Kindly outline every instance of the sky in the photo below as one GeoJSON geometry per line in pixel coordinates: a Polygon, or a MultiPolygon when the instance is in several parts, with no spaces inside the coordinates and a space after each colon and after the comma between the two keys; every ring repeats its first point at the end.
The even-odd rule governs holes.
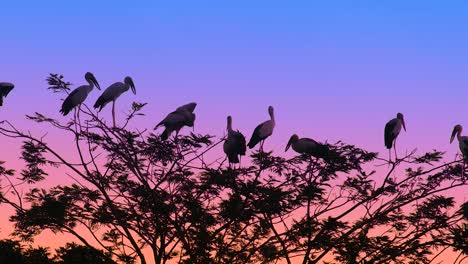
{"type": "MultiPolygon", "coordinates": [[[[48,127],[26,122],[24,116],[37,111],[65,121],[60,115],[61,96],[51,94],[44,80],[49,72],[61,73],[75,85],[85,84],[84,72],[92,71],[103,88],[130,75],[136,84],[137,94],[127,93],[117,101],[117,115],[121,120],[132,101],[147,102],[146,117],[141,117],[139,126],[151,128],[177,106],[193,101],[198,102],[196,131],[223,136],[226,116],[233,115],[233,125],[249,137],[255,126],[268,119],[267,106],[274,105],[277,123],[274,134],[264,147],[281,154],[291,134],[332,142],[339,140],[387,155],[383,142],[383,129],[386,122],[401,112],[405,115],[407,130],[400,135],[398,143],[400,153],[417,148],[421,152],[436,148],[454,155],[458,148],[457,144],[449,144],[450,134],[455,123],[468,126],[468,34],[466,30],[468,5],[465,1],[196,1],[25,1],[3,1],[0,5],[0,81],[11,81],[17,86],[0,109],[0,120],[8,119],[21,128],[44,134],[48,127]]],[[[17,142],[0,138],[0,159],[14,163],[19,151],[17,142]]],[[[86,101],[93,104],[101,92],[94,90],[86,101]]],[[[64,146],[57,135],[48,135],[59,148],[64,146]]],[[[466,188],[458,190],[458,196],[465,200],[466,188]]],[[[106,107],[103,114],[110,119],[110,108],[106,107]]],[[[54,179],[52,183],[60,183],[64,179],[54,179]]]]}

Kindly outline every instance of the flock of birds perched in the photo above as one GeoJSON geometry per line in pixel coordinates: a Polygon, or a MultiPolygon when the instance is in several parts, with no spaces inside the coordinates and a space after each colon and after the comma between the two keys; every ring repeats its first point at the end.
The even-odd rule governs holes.
{"type": "MultiPolygon", "coordinates": [[[[263,146],[266,139],[271,136],[275,127],[274,107],[269,106],[268,111],[270,119],[260,124],[255,128],[248,144],[243,134],[239,131],[232,128],[232,116],[227,116],[227,136],[224,143],[223,148],[230,164],[239,163],[241,156],[245,155],[247,146],[251,149],[260,143],[260,151],[263,151],[263,146]]],[[[197,104],[193,102],[179,107],[174,111],[170,113],[160,122],[154,128],[154,130],[161,126],[166,127],[160,136],[162,140],[167,140],[175,130],[177,136],[180,130],[185,126],[194,128],[194,124],[196,116],[194,112],[197,104]]],[[[88,84],[80,86],[72,91],[66,98],[63,103],[60,112],[65,116],[71,111],[75,109],[75,118],[79,118],[80,107],[95,86],[100,90],[100,86],[93,73],[87,72],[84,77],[88,84]]],[[[129,90],[136,94],[136,89],[132,78],[127,76],[123,82],[116,82],[109,86],[101,95],[94,104],[94,108],[100,111],[109,103],[112,102],[112,114],[114,127],[116,126],[115,113],[115,102],[121,95],[129,90]]],[[[299,154],[307,154],[318,158],[327,159],[329,154],[329,149],[326,145],[309,138],[300,138],[295,134],[290,137],[285,150],[286,152],[290,147],[299,154]]],[[[406,128],[403,114],[398,113],[396,118],[392,119],[386,123],[384,133],[384,140],[386,148],[389,149],[389,159],[391,162],[391,149],[393,146],[395,153],[395,160],[397,159],[396,140],[402,128],[406,131],[406,128]]],[[[459,147],[465,159],[468,160],[468,136],[461,136],[462,129],[462,125],[455,125],[449,142],[452,143],[456,135],[459,142],[459,147]]],[[[0,82],[0,106],[3,106],[3,98],[9,94],[14,87],[13,83],[0,82]]]]}

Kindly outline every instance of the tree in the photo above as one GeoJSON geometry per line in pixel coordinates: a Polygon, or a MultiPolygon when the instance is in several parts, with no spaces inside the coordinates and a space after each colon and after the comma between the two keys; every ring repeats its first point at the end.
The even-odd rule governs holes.
{"type": "MultiPolygon", "coordinates": [[[[428,263],[440,253],[448,249],[460,252],[460,258],[467,255],[466,205],[459,208],[450,191],[467,186],[465,172],[461,161],[443,162],[443,153],[435,150],[421,155],[412,152],[394,163],[380,158],[377,154],[340,142],[328,145],[331,155],[326,161],[303,154],[289,159],[268,152],[253,152],[250,165],[235,169],[229,168],[224,161],[209,162],[207,157],[223,140],[210,135],[190,134],[165,141],[155,134],[147,131],[127,128],[142,114],[145,104],[134,102],[123,126],[115,129],[85,105],[81,108],[80,118],[64,123],[39,113],[27,117],[31,121],[45,124],[53,130],[69,136],[74,157],[67,157],[47,142],[47,138],[35,136],[19,130],[10,121],[3,121],[0,132],[4,136],[22,141],[22,158],[27,165],[18,173],[6,168],[4,163],[0,164],[0,176],[4,178],[0,202],[14,207],[16,213],[9,218],[16,226],[14,235],[29,242],[44,229],[73,235],[86,247],[96,246],[123,264],[137,261],[141,263],[268,263],[280,260],[290,263],[298,258],[304,263],[325,263],[331,260],[343,263],[428,263]],[[50,167],[61,167],[75,183],[40,189],[41,182],[48,180],[50,167]],[[388,172],[383,175],[372,170],[377,162],[389,163],[388,172]],[[19,186],[30,189],[24,196],[18,190],[19,186]]],[[[49,81],[55,92],[67,84],[60,75],[51,75],[49,81]]]]}

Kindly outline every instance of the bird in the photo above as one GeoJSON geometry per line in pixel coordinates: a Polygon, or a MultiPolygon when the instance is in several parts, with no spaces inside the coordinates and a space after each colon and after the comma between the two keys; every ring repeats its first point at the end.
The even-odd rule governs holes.
{"type": "MultiPolygon", "coordinates": [[[[87,72],[85,75],[85,79],[90,84],[80,86],[72,91],[63,102],[60,112],[65,116],[73,109],[78,106],[79,107],[86,99],[89,93],[93,90],[94,86],[96,86],[100,91],[100,87],[99,84],[94,76],[91,72],[87,72]]],[[[78,117],[79,115],[79,110],[78,112],[78,117]]]]}
{"type": "Polygon", "coordinates": [[[461,131],[462,133],[463,127],[459,124],[454,127],[450,140],[450,143],[452,143],[456,135],[459,142],[459,147],[461,152],[463,156],[463,160],[462,177],[464,174],[465,168],[465,164],[468,160],[468,136],[461,136],[461,131]]]}
{"type": "Polygon", "coordinates": [[[124,82],[116,82],[111,85],[103,92],[94,105],[95,109],[99,108],[100,112],[108,103],[112,101],[112,108],[113,126],[116,127],[115,114],[115,102],[119,97],[122,94],[130,89],[136,96],[136,89],[133,81],[131,77],[128,76],[124,78],[124,82]]]}
{"type": "Polygon", "coordinates": [[[298,134],[293,134],[290,138],[285,149],[285,153],[291,147],[296,152],[300,154],[307,154],[317,158],[322,158],[327,161],[329,157],[329,150],[328,146],[320,143],[312,139],[308,138],[299,138],[298,134]]]}
{"type": "Polygon", "coordinates": [[[396,144],[396,140],[400,132],[402,127],[406,132],[406,128],[404,118],[402,113],[398,113],[396,118],[392,119],[386,123],[385,127],[384,136],[385,145],[388,150],[389,148],[389,161],[391,161],[391,151],[392,145],[393,145],[395,153],[395,160],[397,160],[396,144]]]}
{"type": "Polygon", "coordinates": [[[185,126],[192,127],[194,130],[194,123],[196,116],[193,112],[196,106],[196,103],[191,103],[190,109],[185,105],[176,109],[176,110],[170,113],[159,123],[154,127],[154,130],[161,126],[165,126],[165,129],[161,135],[161,140],[167,140],[173,131],[176,131],[176,137],[181,129],[185,126]]]}
{"type": "Polygon", "coordinates": [[[465,160],[468,161],[468,136],[461,136],[461,131],[462,133],[463,127],[459,124],[454,127],[450,140],[450,143],[452,143],[456,135],[459,142],[459,147],[462,154],[465,160]]]}
{"type": "Polygon", "coordinates": [[[246,151],[246,141],[244,136],[241,132],[232,130],[232,117],[228,115],[227,120],[227,137],[223,145],[223,149],[228,159],[230,165],[234,163],[240,163],[240,156],[245,155],[246,151]]]}
{"type": "Polygon", "coordinates": [[[0,82],[0,106],[3,106],[3,100],[4,96],[6,98],[9,93],[14,88],[14,84],[6,82],[0,82]]]}
{"type": "Polygon", "coordinates": [[[268,111],[270,116],[270,120],[268,120],[262,123],[255,128],[248,144],[248,147],[251,149],[257,145],[260,141],[260,150],[263,151],[263,146],[265,139],[272,135],[275,125],[274,108],[271,106],[269,106],[268,111]]]}

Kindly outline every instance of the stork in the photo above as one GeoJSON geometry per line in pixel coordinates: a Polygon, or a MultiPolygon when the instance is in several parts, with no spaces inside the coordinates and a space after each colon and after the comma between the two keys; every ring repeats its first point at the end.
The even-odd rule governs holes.
{"type": "Polygon", "coordinates": [[[450,143],[452,143],[456,135],[459,142],[459,147],[461,152],[463,156],[463,166],[462,175],[464,174],[465,166],[465,164],[468,160],[468,136],[461,136],[461,133],[463,129],[461,125],[457,124],[454,128],[450,139],[450,143]]]}
{"type": "Polygon", "coordinates": [[[397,160],[396,141],[397,138],[400,132],[402,127],[406,131],[405,123],[403,115],[404,114],[398,113],[396,118],[392,119],[386,123],[384,134],[384,139],[386,148],[389,149],[389,161],[391,161],[391,150],[392,146],[393,146],[395,154],[395,161],[397,160]]]}
{"type": "Polygon", "coordinates": [[[300,154],[307,154],[317,158],[323,158],[324,160],[328,160],[329,156],[329,149],[326,145],[319,143],[312,139],[308,138],[301,138],[296,134],[295,134],[291,136],[289,141],[285,149],[285,153],[290,147],[296,152],[300,154]]]}
{"type": "Polygon", "coordinates": [[[176,137],[181,129],[185,126],[192,127],[194,130],[194,123],[196,116],[193,112],[196,106],[196,103],[190,103],[191,107],[184,107],[190,104],[188,104],[180,107],[166,116],[163,120],[154,127],[154,131],[160,126],[165,126],[165,129],[161,135],[161,140],[167,140],[173,131],[176,131],[176,137]]]}
{"type": "Polygon", "coordinates": [[[85,101],[89,93],[93,90],[94,86],[96,86],[100,91],[100,87],[99,84],[93,74],[89,72],[85,73],[85,78],[88,83],[88,85],[84,85],[80,86],[71,92],[64,101],[61,108],[60,112],[65,116],[73,109],[78,106],[78,118],[79,116],[79,112],[81,104],[85,101]]]}
{"type": "Polygon", "coordinates": [[[0,82],[0,106],[3,106],[3,100],[4,96],[6,98],[9,93],[14,88],[14,84],[6,82],[0,82]]]}
{"type": "Polygon", "coordinates": [[[263,151],[263,146],[265,139],[272,135],[275,125],[274,110],[272,106],[269,106],[268,111],[270,116],[270,120],[268,120],[262,123],[256,127],[248,144],[248,147],[251,149],[257,145],[260,141],[260,150],[263,151]]]}
{"type": "Polygon", "coordinates": [[[233,163],[240,163],[240,156],[245,155],[246,151],[246,141],[244,136],[241,132],[232,130],[232,117],[228,115],[227,120],[227,131],[228,135],[223,145],[223,149],[228,159],[230,165],[233,163]]]}
{"type": "Polygon", "coordinates": [[[116,127],[115,114],[115,102],[119,97],[122,94],[130,89],[136,96],[136,89],[133,81],[131,77],[127,76],[124,80],[124,82],[117,82],[109,86],[102,94],[97,100],[94,106],[95,109],[99,108],[100,112],[108,103],[112,101],[112,108],[113,126],[116,127]]]}

